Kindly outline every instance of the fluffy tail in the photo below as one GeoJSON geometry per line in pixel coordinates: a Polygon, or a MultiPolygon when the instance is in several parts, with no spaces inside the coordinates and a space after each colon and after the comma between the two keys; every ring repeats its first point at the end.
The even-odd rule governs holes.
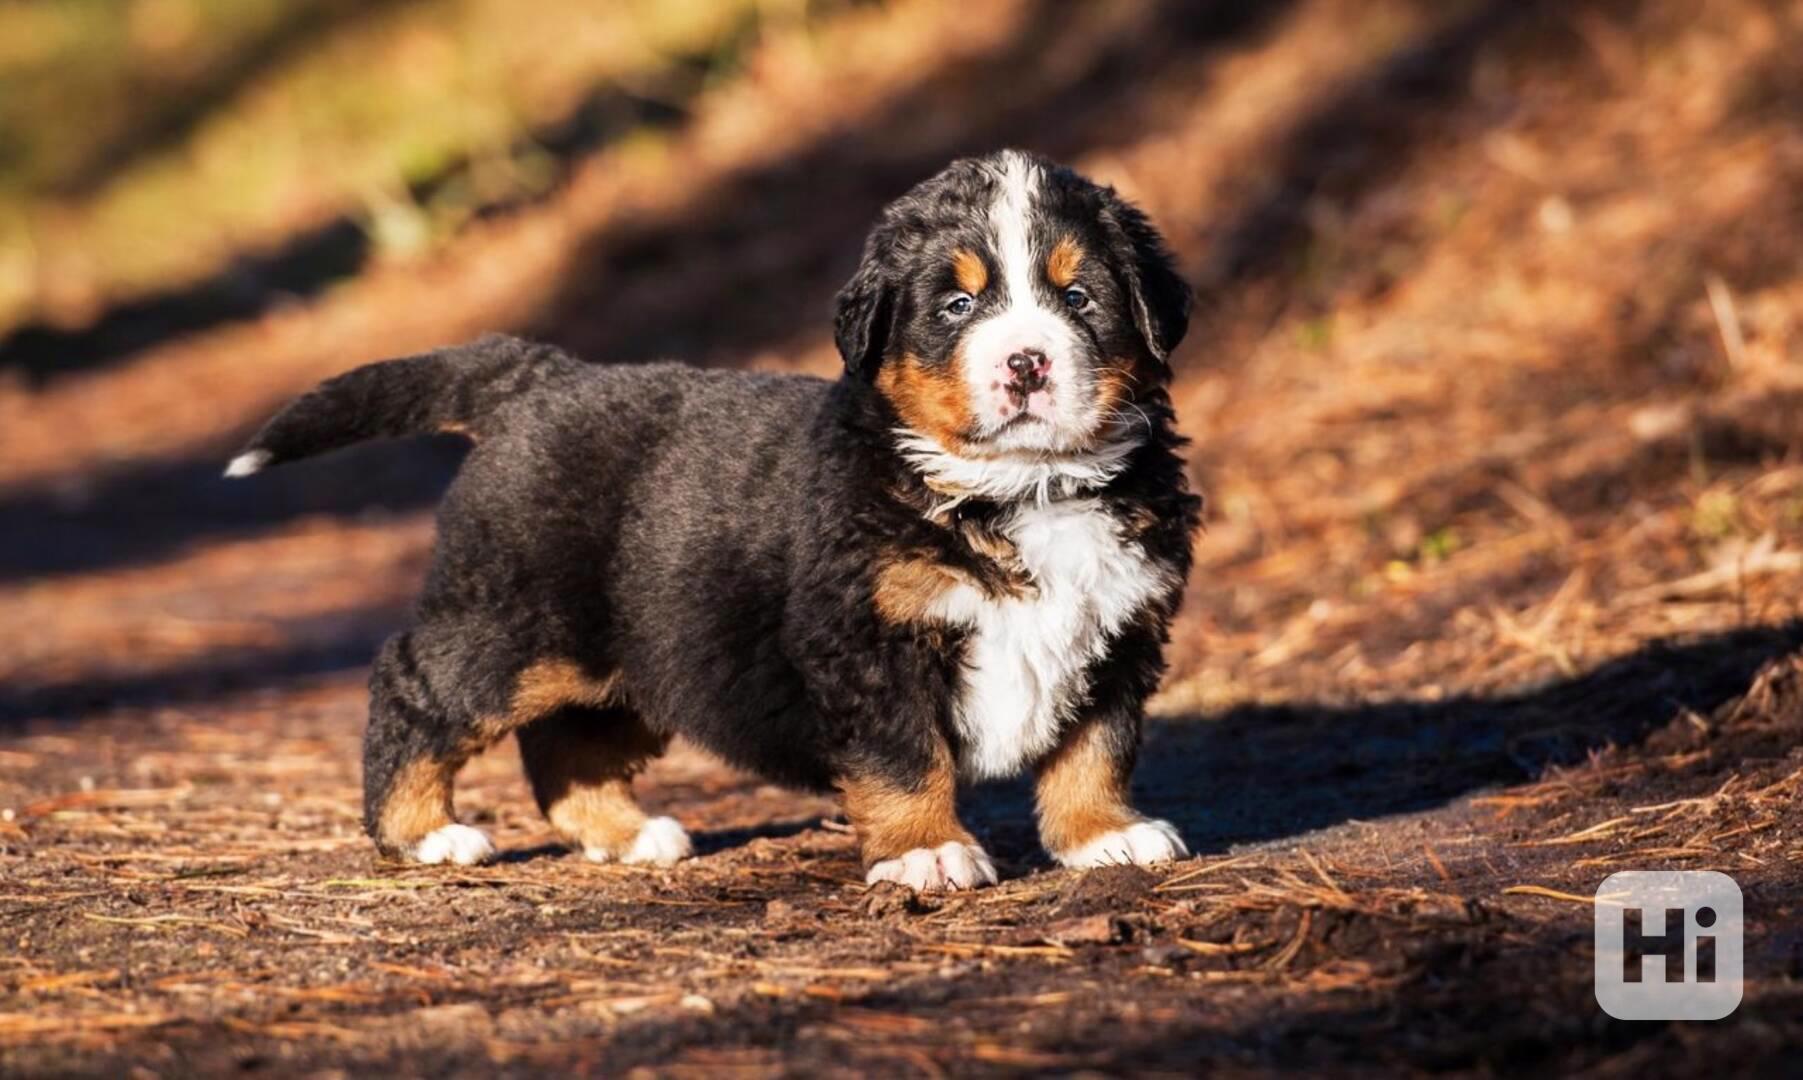
{"type": "Polygon", "coordinates": [[[581,364],[556,348],[493,334],[461,346],[366,365],[326,381],[295,400],[270,420],[224,470],[227,477],[249,476],[269,466],[312,456],[370,439],[449,431],[480,436],[484,420],[501,404],[535,388],[553,375],[571,371],[581,364]]]}

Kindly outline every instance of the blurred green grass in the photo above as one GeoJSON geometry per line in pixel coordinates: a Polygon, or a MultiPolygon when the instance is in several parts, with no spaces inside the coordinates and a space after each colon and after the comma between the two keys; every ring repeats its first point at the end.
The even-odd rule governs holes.
{"type": "Polygon", "coordinates": [[[828,5],[814,0],[346,0],[46,0],[40,3],[0,2],[0,335],[26,321],[78,327],[118,300],[183,287],[247,251],[267,250],[296,232],[348,215],[366,224],[382,253],[412,253],[428,246],[479,207],[534,193],[552,180],[555,164],[533,149],[531,134],[566,119],[601,89],[657,99],[677,79],[685,85],[720,77],[760,25],[804,20],[828,5]],[[467,164],[456,183],[443,185],[424,214],[412,194],[467,164]]]}
{"type": "Polygon", "coordinates": [[[0,197],[16,199],[70,188],[111,146],[129,137],[135,127],[153,123],[175,100],[199,93],[244,53],[341,5],[319,0],[220,0],[170,3],[64,2],[0,5],[0,197]]]}

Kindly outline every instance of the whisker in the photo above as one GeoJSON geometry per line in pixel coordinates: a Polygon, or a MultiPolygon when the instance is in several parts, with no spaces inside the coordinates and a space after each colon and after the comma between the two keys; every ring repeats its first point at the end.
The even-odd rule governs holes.
{"type": "Polygon", "coordinates": [[[1154,426],[1149,415],[1139,405],[1128,404],[1124,407],[1132,412],[1124,411],[1123,407],[1117,406],[1103,412],[1099,418],[1105,421],[1126,424],[1131,422],[1135,417],[1149,430],[1154,426]]]}

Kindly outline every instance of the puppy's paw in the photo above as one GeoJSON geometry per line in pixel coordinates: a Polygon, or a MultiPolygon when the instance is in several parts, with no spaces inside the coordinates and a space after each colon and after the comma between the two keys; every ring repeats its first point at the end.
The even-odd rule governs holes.
{"type": "Polygon", "coordinates": [[[477,829],[459,824],[448,824],[426,835],[412,850],[412,857],[420,863],[431,864],[451,863],[465,866],[489,862],[495,855],[495,847],[486,835],[477,829]]]}
{"type": "Polygon", "coordinates": [[[933,891],[970,889],[997,884],[998,876],[990,858],[980,846],[953,841],[934,848],[915,848],[896,858],[875,863],[868,871],[867,882],[891,881],[905,885],[917,891],[933,891]]]}
{"type": "Polygon", "coordinates": [[[1188,851],[1176,829],[1168,822],[1156,819],[1144,819],[1122,829],[1107,832],[1078,847],[1053,854],[1060,864],[1074,868],[1090,868],[1108,865],[1150,865],[1187,857],[1188,851]]]}
{"type": "MultiPolygon", "coordinates": [[[[624,865],[643,865],[670,866],[692,854],[692,846],[689,838],[678,822],[668,816],[647,819],[627,850],[617,858],[624,865]]],[[[592,846],[584,849],[585,857],[594,862],[615,862],[615,854],[605,848],[592,846]]]]}

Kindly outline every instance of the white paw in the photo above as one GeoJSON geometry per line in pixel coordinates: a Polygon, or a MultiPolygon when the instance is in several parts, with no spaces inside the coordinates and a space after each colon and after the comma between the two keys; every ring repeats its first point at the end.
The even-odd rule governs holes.
{"type": "Polygon", "coordinates": [[[918,891],[961,890],[997,884],[998,877],[991,859],[981,847],[953,841],[932,849],[914,848],[897,858],[875,863],[867,873],[867,884],[892,880],[918,891]]]}
{"type": "Polygon", "coordinates": [[[495,847],[485,834],[474,828],[458,824],[449,824],[430,833],[415,846],[413,856],[417,861],[427,864],[453,863],[459,865],[474,865],[489,861],[495,854],[495,847]]]}
{"type": "Polygon", "coordinates": [[[1090,868],[1108,865],[1150,865],[1186,857],[1188,850],[1174,826],[1164,820],[1144,819],[1123,829],[1108,832],[1076,848],[1053,854],[1059,863],[1071,868],[1090,868]]]}
{"type": "MultiPolygon", "coordinates": [[[[692,846],[689,838],[678,822],[669,817],[656,817],[645,821],[630,847],[619,861],[627,865],[644,865],[669,866],[692,854],[692,846]]],[[[603,848],[589,847],[584,850],[585,857],[594,862],[613,862],[613,854],[603,848]]]]}

